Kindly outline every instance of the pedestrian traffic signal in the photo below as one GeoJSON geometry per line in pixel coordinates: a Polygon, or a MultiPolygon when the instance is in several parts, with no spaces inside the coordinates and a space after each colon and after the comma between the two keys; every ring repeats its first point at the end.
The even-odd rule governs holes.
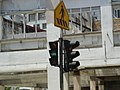
{"type": "Polygon", "coordinates": [[[81,54],[77,51],[73,51],[73,49],[79,46],[79,42],[77,41],[74,43],[70,43],[70,41],[68,40],[64,40],[64,51],[65,49],[64,53],[65,51],[64,58],[64,71],[67,72],[72,71],[72,70],[77,68],[80,64],[79,61],[74,61],[72,60],[81,54]]]}
{"type": "Polygon", "coordinates": [[[51,50],[49,50],[49,55],[50,53],[51,58],[49,58],[49,63],[50,61],[51,66],[56,66],[57,68],[58,64],[58,41],[53,41],[55,42],[49,42],[49,45],[51,50]]]}

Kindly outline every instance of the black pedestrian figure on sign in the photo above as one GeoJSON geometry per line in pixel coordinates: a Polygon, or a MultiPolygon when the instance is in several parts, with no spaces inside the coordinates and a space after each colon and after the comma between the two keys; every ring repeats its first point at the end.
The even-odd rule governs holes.
{"type": "Polygon", "coordinates": [[[65,14],[63,6],[61,6],[61,10],[59,14],[61,14],[61,20],[64,20],[64,16],[65,14]]]}

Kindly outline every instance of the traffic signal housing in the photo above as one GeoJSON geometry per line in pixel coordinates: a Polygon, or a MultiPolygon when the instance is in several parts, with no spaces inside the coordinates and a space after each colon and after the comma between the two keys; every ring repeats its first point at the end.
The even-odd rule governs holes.
{"type": "Polygon", "coordinates": [[[80,55],[79,51],[73,51],[73,49],[79,46],[79,42],[77,41],[74,43],[70,43],[70,41],[68,40],[64,40],[64,54],[65,52],[64,57],[64,71],[67,72],[72,71],[72,70],[77,68],[80,64],[79,61],[74,61],[72,60],[80,55]]]}
{"type": "Polygon", "coordinates": [[[58,67],[58,41],[52,41],[54,42],[49,42],[49,45],[51,50],[49,50],[49,53],[51,58],[49,58],[49,61],[51,66],[55,66],[58,67]]]}

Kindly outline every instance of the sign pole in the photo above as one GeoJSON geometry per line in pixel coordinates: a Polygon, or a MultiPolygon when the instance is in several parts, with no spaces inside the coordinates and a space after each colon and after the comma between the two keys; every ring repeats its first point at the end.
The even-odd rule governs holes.
{"type": "MultiPolygon", "coordinates": [[[[60,38],[59,40],[60,44],[60,51],[59,49],[60,53],[60,90],[63,90],[63,29],[61,27],[60,38]]],[[[59,0],[61,1],[63,0],[59,0]]]]}
{"type": "Polygon", "coordinates": [[[64,90],[63,85],[64,85],[63,82],[63,68],[64,70],[63,65],[64,64],[63,61],[64,63],[63,58],[63,54],[64,56],[63,51],[63,28],[65,30],[69,30],[69,15],[65,6],[63,0],[60,0],[60,2],[57,6],[54,11],[54,25],[60,28],[61,28],[60,36],[59,41],[59,58],[60,62],[59,60],[60,64],[60,90],[64,90]]]}
{"type": "MultiPolygon", "coordinates": [[[[60,48],[59,52],[60,56],[59,54],[60,58],[60,90],[63,90],[63,38],[61,38],[63,37],[59,38],[59,50],[60,48]]],[[[62,30],[62,29],[61,28],[61,30],[62,30]]]]}

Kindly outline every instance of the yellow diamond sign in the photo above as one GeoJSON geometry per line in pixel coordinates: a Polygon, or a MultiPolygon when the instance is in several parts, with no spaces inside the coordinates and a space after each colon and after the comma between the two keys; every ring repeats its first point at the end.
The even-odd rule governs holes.
{"type": "Polygon", "coordinates": [[[61,1],[58,5],[54,11],[54,25],[63,29],[68,30],[69,30],[69,15],[63,1],[61,1]]]}

